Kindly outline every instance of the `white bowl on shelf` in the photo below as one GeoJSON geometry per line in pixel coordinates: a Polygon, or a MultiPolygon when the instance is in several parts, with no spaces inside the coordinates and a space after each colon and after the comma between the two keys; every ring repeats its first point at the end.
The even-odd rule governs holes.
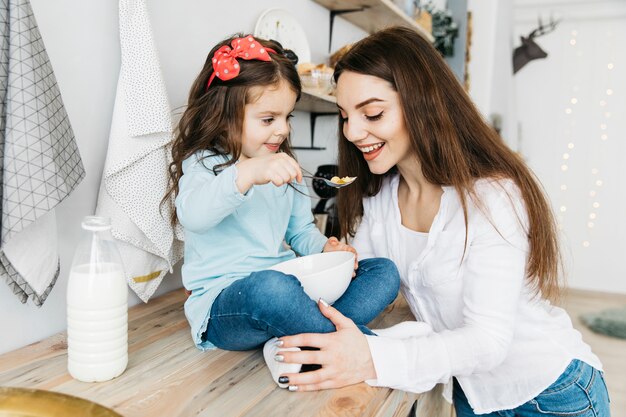
{"type": "Polygon", "coordinates": [[[314,69],[309,72],[300,75],[302,86],[305,90],[311,91],[317,94],[324,95],[329,95],[333,93],[334,87],[332,79],[332,72],[328,72],[316,69],[314,69]]]}
{"type": "Polygon", "coordinates": [[[316,302],[320,297],[331,304],[341,297],[348,287],[351,281],[354,270],[354,254],[346,251],[335,251],[322,253],[300,257],[287,261],[275,265],[269,269],[274,270],[295,276],[301,283],[306,294],[316,302]]]}

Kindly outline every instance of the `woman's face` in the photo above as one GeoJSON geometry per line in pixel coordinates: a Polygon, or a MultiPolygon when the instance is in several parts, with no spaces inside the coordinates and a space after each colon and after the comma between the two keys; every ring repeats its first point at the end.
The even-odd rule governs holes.
{"type": "Polygon", "coordinates": [[[375,174],[384,174],[390,169],[406,160],[410,160],[411,150],[411,145],[408,132],[406,128],[399,95],[388,82],[375,76],[367,75],[346,71],[341,74],[337,82],[336,96],[338,105],[343,122],[343,132],[345,136],[362,154],[371,172],[375,174]]]}

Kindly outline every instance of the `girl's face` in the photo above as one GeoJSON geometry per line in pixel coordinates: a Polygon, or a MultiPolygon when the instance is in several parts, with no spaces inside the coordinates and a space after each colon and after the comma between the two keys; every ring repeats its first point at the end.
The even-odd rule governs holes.
{"type": "Polygon", "coordinates": [[[287,82],[281,81],[278,85],[254,87],[249,91],[250,96],[257,99],[245,106],[245,110],[242,134],[242,151],[240,160],[276,153],[283,141],[287,139],[290,131],[289,120],[294,109],[297,96],[287,82]]]}
{"type": "Polygon", "coordinates": [[[362,154],[371,172],[375,174],[383,174],[395,166],[411,159],[411,143],[405,124],[399,95],[388,82],[378,77],[346,71],[341,74],[337,82],[336,96],[341,118],[343,119],[343,134],[362,154]]]}

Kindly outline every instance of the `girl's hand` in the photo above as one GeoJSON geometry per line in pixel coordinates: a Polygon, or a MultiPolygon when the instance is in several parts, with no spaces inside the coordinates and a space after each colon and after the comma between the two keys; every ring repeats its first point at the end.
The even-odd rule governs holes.
{"type": "Polygon", "coordinates": [[[339,241],[335,236],[329,238],[322,251],[323,252],[341,251],[345,251],[352,252],[355,256],[355,263],[354,267],[355,271],[353,274],[354,278],[356,275],[356,270],[358,267],[358,255],[356,249],[350,245],[339,241]]]}
{"type": "Polygon", "coordinates": [[[238,175],[235,183],[242,194],[246,193],[253,185],[259,185],[266,184],[270,182],[277,186],[281,186],[295,180],[302,182],[302,174],[301,169],[297,161],[288,155],[282,152],[246,159],[237,164],[238,175]]]}
{"type": "Polygon", "coordinates": [[[368,343],[364,335],[352,321],[344,316],[337,310],[320,300],[318,306],[323,315],[330,319],[336,327],[337,331],[333,333],[323,334],[302,334],[280,338],[283,343],[282,348],[302,346],[318,347],[320,351],[280,351],[285,363],[321,364],[322,368],[315,371],[303,373],[281,375],[288,378],[289,387],[291,391],[313,391],[325,389],[338,388],[377,378],[368,343]]]}

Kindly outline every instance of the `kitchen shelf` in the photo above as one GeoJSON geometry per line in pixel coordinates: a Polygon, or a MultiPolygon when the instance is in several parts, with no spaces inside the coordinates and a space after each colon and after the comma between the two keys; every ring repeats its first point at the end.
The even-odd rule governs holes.
{"type": "Polygon", "coordinates": [[[338,116],[338,110],[335,96],[323,95],[313,91],[303,89],[300,100],[296,103],[295,110],[300,111],[309,112],[310,124],[311,144],[307,147],[293,146],[292,149],[305,150],[324,150],[324,148],[314,146],[314,142],[315,128],[317,117],[324,116],[338,116]]]}
{"type": "Polygon", "coordinates": [[[369,33],[373,33],[379,30],[392,26],[399,25],[411,28],[430,41],[434,41],[433,36],[417,23],[397,6],[389,0],[312,0],[333,12],[351,11],[340,15],[345,19],[369,33]]]}

